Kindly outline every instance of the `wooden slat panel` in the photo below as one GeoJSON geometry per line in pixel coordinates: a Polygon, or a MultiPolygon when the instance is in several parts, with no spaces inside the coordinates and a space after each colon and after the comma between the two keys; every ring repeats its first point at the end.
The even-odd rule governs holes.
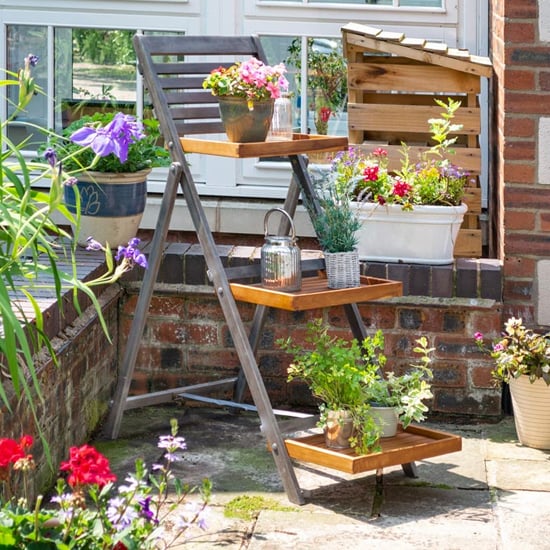
{"type": "MultiPolygon", "coordinates": [[[[425,131],[428,119],[440,117],[441,108],[437,106],[432,107],[424,106],[365,104],[354,104],[348,103],[348,125],[350,129],[394,132],[398,134],[404,132],[420,132],[425,131]]],[[[458,134],[480,134],[480,109],[460,107],[454,118],[454,123],[464,125],[458,134]]]]}
{"type": "Polygon", "coordinates": [[[352,24],[348,24],[342,28],[345,39],[349,44],[368,50],[386,53],[418,60],[428,64],[440,65],[446,67],[452,68],[463,72],[488,77],[492,76],[492,66],[489,59],[473,56],[469,60],[465,60],[456,58],[432,51],[428,51],[425,46],[421,49],[411,48],[396,42],[377,40],[375,36],[367,34],[361,29],[362,25],[352,24]]]}
{"type": "Polygon", "coordinates": [[[480,257],[482,253],[482,234],[481,229],[461,229],[458,234],[456,244],[455,242],[454,255],[456,257],[467,257],[471,258],[476,257],[480,257]]]}
{"type": "Polygon", "coordinates": [[[351,89],[369,90],[381,92],[399,90],[399,92],[431,92],[443,94],[447,91],[453,93],[480,93],[480,79],[476,76],[437,66],[398,64],[388,64],[372,62],[364,63],[355,63],[348,65],[348,82],[351,89]]]}
{"type": "MultiPolygon", "coordinates": [[[[455,147],[455,154],[449,156],[451,162],[472,174],[481,172],[481,151],[477,148],[465,148],[455,147]]],[[[400,168],[402,156],[401,152],[402,150],[401,146],[389,146],[382,144],[367,144],[357,145],[366,155],[370,154],[376,147],[381,147],[388,152],[389,167],[390,171],[394,171],[400,168]]],[[[409,150],[409,155],[411,159],[417,159],[421,158],[421,154],[427,150],[427,147],[421,147],[411,146],[409,150]]]]}
{"type": "Polygon", "coordinates": [[[256,42],[253,36],[197,36],[187,35],[185,36],[144,36],[141,40],[151,56],[157,56],[180,55],[184,51],[186,56],[195,55],[208,55],[212,56],[235,55],[250,55],[258,50],[256,42]]]}

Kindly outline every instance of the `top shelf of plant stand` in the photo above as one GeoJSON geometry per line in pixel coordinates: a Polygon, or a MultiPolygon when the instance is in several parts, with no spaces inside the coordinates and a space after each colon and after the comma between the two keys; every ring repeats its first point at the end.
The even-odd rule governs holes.
{"type": "Polygon", "coordinates": [[[316,152],[335,151],[345,149],[348,145],[348,137],[294,133],[292,140],[255,142],[244,143],[219,140],[211,140],[188,137],[181,137],[180,142],[185,153],[198,153],[236,158],[270,157],[277,156],[288,156],[316,152]]]}

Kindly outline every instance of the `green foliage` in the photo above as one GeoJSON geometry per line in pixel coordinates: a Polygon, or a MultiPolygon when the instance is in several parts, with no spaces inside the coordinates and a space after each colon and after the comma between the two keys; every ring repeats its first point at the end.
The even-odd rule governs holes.
{"type": "Polygon", "coordinates": [[[375,450],[380,431],[372,417],[370,409],[371,404],[396,407],[400,420],[405,428],[413,421],[419,422],[423,420],[428,409],[423,400],[432,397],[429,381],[434,377],[429,366],[432,348],[428,348],[426,337],[419,338],[413,352],[420,354],[419,362],[412,365],[410,370],[399,377],[392,372],[383,374],[387,359],[384,353],[384,339],[382,331],[378,330],[371,336],[366,337],[361,344],[355,339],[351,341],[331,336],[328,327],[320,318],[308,323],[305,341],[308,349],[293,343],[291,338],[277,340],[279,347],[294,356],[288,370],[288,380],[300,379],[308,383],[313,395],[322,400],[320,425],[324,425],[327,410],[347,410],[351,413],[356,434],[349,441],[359,454],[375,450]]]}
{"type": "MultiPolygon", "coordinates": [[[[308,88],[319,93],[312,108],[316,111],[327,106],[332,112],[343,110],[347,96],[347,64],[340,47],[327,52],[325,48],[320,48],[314,38],[307,38],[308,88]]],[[[298,72],[296,79],[297,89],[300,89],[301,51],[301,38],[294,38],[288,49],[288,55],[286,63],[295,67],[298,72]]]]}
{"type": "Polygon", "coordinates": [[[158,144],[160,137],[159,122],[155,119],[146,119],[142,121],[145,137],[131,143],[128,149],[128,158],[125,163],[121,163],[118,157],[113,153],[100,158],[90,147],[83,148],[82,146],[70,141],[69,137],[77,130],[86,125],[99,126],[103,127],[112,121],[116,112],[97,112],[90,116],[86,115],[75,121],[63,130],[62,137],[50,133],[48,143],[40,148],[39,153],[43,153],[49,146],[56,151],[59,158],[63,158],[63,169],[69,173],[76,173],[87,169],[101,172],[122,173],[131,173],[150,168],[170,165],[170,155],[168,150],[158,144]]]}
{"type": "Polygon", "coordinates": [[[533,382],[538,379],[543,379],[548,386],[550,386],[550,332],[541,334],[525,327],[521,318],[510,317],[505,324],[505,329],[501,338],[493,344],[490,350],[485,349],[482,333],[476,333],[475,338],[477,345],[484,351],[488,351],[495,360],[496,365],[492,373],[493,378],[499,383],[508,383],[511,379],[520,377],[524,375],[529,377],[530,381],[533,382]]]}
{"type": "Polygon", "coordinates": [[[468,179],[468,173],[451,163],[448,157],[455,152],[449,147],[456,142],[456,137],[450,138],[449,135],[460,130],[463,126],[451,123],[461,103],[450,98],[446,102],[436,99],[436,103],[444,109],[440,118],[430,119],[428,123],[434,144],[422,154],[418,163],[410,159],[410,148],[406,143],[402,143],[401,153],[402,157],[400,169],[393,174],[388,172],[387,150],[379,148],[367,158],[358,155],[355,164],[363,168],[365,177],[357,182],[354,192],[358,199],[381,204],[400,204],[404,210],[412,210],[415,205],[431,205],[456,206],[461,204],[468,179]]]}
{"type": "MultiPolygon", "coordinates": [[[[62,227],[79,226],[79,213],[73,215],[63,203],[63,186],[68,177],[58,163],[27,160],[21,152],[26,142],[16,145],[7,137],[6,127],[14,117],[25,111],[35,95],[43,92],[36,86],[31,70],[38,59],[30,54],[25,60],[25,67],[17,74],[7,72],[5,79],[0,82],[0,88],[14,86],[19,88],[18,103],[11,118],[1,122],[0,195],[0,399],[10,412],[10,397],[13,392],[18,396],[23,395],[29,409],[35,417],[36,429],[41,432],[36,410],[42,399],[35,361],[35,351],[45,348],[55,363],[56,357],[50,341],[44,330],[44,321],[39,305],[39,297],[45,288],[53,290],[60,308],[63,304],[62,295],[69,290],[73,290],[74,305],[79,312],[78,291],[87,297],[95,308],[104,331],[108,337],[107,327],[97,298],[91,287],[95,284],[107,284],[119,278],[122,272],[114,273],[115,268],[111,252],[105,252],[109,273],[85,284],[79,280],[76,259],[76,243],[62,227]],[[41,180],[50,180],[49,193],[35,188],[34,184],[41,180]],[[66,271],[59,267],[60,259],[70,266],[66,271]]],[[[47,453],[47,442],[43,441],[47,453]]]]}
{"type": "Polygon", "coordinates": [[[132,42],[134,31],[130,30],[114,30],[92,29],[81,28],[79,29],[73,29],[73,37],[75,56],[77,61],[101,64],[135,64],[135,52],[132,42]]]}
{"type": "Polygon", "coordinates": [[[230,518],[235,518],[245,520],[252,520],[257,518],[262,510],[285,511],[293,511],[294,508],[287,506],[283,506],[274,500],[257,495],[241,495],[234,498],[227,503],[224,508],[224,516],[230,518]]]}
{"type": "Polygon", "coordinates": [[[319,208],[315,209],[312,204],[306,203],[321,247],[325,252],[352,252],[357,245],[358,240],[357,231],[361,228],[361,223],[351,202],[358,175],[354,174],[348,174],[344,167],[345,163],[335,158],[329,171],[311,167],[310,172],[319,202],[319,208]]]}

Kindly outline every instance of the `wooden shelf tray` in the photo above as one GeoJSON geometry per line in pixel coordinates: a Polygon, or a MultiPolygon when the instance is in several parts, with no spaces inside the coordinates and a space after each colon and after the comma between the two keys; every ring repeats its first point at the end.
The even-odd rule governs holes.
{"type": "Polygon", "coordinates": [[[302,280],[302,287],[300,291],[292,292],[287,292],[265,288],[259,283],[251,285],[236,283],[230,284],[235,300],[291,311],[302,311],[326,307],[355,303],[402,295],[402,282],[372,277],[361,276],[361,283],[359,287],[339,289],[329,289],[327,279],[323,276],[307,277],[302,280]]]}
{"type": "Polygon", "coordinates": [[[239,158],[285,156],[301,154],[312,152],[334,151],[345,149],[348,145],[348,137],[305,134],[293,134],[293,139],[286,141],[273,141],[242,143],[236,142],[210,140],[187,137],[179,138],[185,153],[200,153],[228,157],[239,158]]]}
{"type": "Polygon", "coordinates": [[[355,474],[367,471],[396,465],[400,465],[452,452],[460,451],[462,447],[462,441],[460,436],[436,430],[411,425],[405,430],[400,429],[395,437],[381,439],[382,451],[364,455],[356,455],[354,449],[328,449],[325,444],[324,434],[318,434],[296,439],[286,439],[285,443],[290,457],[297,460],[315,464],[351,474],[355,474]]]}

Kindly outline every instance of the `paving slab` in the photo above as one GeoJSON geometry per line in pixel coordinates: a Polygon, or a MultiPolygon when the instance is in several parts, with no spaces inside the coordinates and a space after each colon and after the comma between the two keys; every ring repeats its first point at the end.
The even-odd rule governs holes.
{"type": "Polygon", "coordinates": [[[93,443],[107,455],[115,472],[122,479],[131,471],[136,457],[142,457],[149,464],[160,461],[163,452],[157,447],[158,437],[170,433],[170,418],[176,418],[188,447],[183,460],[174,466],[175,475],[194,486],[207,476],[213,482],[213,494],[208,517],[209,529],[175,547],[189,550],[222,548],[229,550],[310,550],[341,550],[344,545],[351,549],[402,550],[418,549],[457,550],[472,547],[482,550],[550,550],[550,452],[524,447],[518,443],[512,417],[495,424],[456,425],[429,422],[428,426],[462,436],[462,450],[416,462],[418,478],[406,478],[400,465],[384,469],[382,477],[373,472],[351,475],[305,463],[295,463],[295,472],[307,503],[302,506],[291,505],[285,495],[273,458],[267,449],[258,417],[253,413],[234,414],[219,408],[169,406],[131,410],[124,414],[120,437],[116,442],[99,438],[93,443]],[[260,495],[275,502],[275,506],[258,509],[250,519],[226,517],[226,506],[233,498],[260,495]]]}

